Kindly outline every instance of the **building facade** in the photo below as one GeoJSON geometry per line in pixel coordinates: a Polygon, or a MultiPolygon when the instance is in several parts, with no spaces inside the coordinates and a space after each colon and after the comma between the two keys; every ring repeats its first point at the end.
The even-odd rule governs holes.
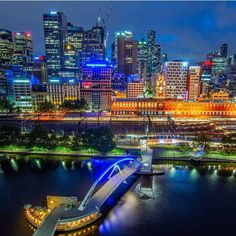
{"type": "Polygon", "coordinates": [[[158,73],[156,79],[156,91],[155,95],[156,99],[165,99],[166,97],[166,83],[165,78],[163,73],[158,73]]]}
{"type": "Polygon", "coordinates": [[[200,84],[201,70],[200,66],[189,66],[188,73],[188,81],[187,86],[188,84],[188,100],[192,100],[194,101],[199,97],[200,91],[200,84]]]}
{"type": "Polygon", "coordinates": [[[33,63],[33,44],[32,35],[28,32],[14,32],[13,34],[14,48],[13,63],[16,65],[23,65],[27,63],[33,63]]]}
{"type": "Polygon", "coordinates": [[[44,36],[45,46],[46,58],[47,70],[48,78],[54,78],[59,76],[60,69],[63,67],[64,63],[64,43],[66,39],[67,29],[67,19],[63,12],[50,12],[49,13],[43,14],[44,36]]]}
{"type": "Polygon", "coordinates": [[[140,78],[145,78],[147,74],[147,67],[148,55],[148,51],[147,42],[143,39],[142,39],[138,42],[138,46],[137,63],[137,72],[140,78]]]}
{"type": "Polygon", "coordinates": [[[81,92],[81,99],[85,99],[86,100],[88,105],[89,105],[90,110],[97,111],[110,111],[111,106],[112,92],[111,82],[112,72],[112,67],[104,63],[98,62],[100,63],[87,63],[85,67],[83,67],[82,75],[83,81],[82,79],[81,92]]]}
{"type": "Polygon", "coordinates": [[[188,64],[187,62],[179,61],[167,61],[164,68],[164,73],[166,84],[166,98],[179,99],[181,99],[186,100],[187,96],[187,86],[188,68],[188,64]]]}
{"type": "Polygon", "coordinates": [[[127,89],[127,98],[132,98],[143,97],[144,93],[144,82],[142,81],[133,81],[131,82],[132,81],[128,82],[127,89]]]}
{"type": "Polygon", "coordinates": [[[4,29],[0,29],[0,65],[9,64],[13,63],[12,62],[13,51],[13,47],[12,32],[4,29]]]}
{"type": "Polygon", "coordinates": [[[138,73],[137,72],[137,41],[134,40],[132,36],[132,33],[128,34],[127,32],[123,34],[125,35],[118,35],[116,36],[117,44],[117,69],[118,73],[121,73],[127,76],[138,73]]]}
{"type": "Polygon", "coordinates": [[[84,32],[83,45],[83,49],[81,53],[80,54],[80,61],[81,67],[87,66],[86,65],[86,64],[92,61],[104,61],[105,59],[105,32],[103,27],[97,25],[97,26],[92,27],[92,29],[84,32]]]}
{"type": "Polygon", "coordinates": [[[220,117],[236,117],[236,103],[226,102],[225,103],[219,102],[189,102],[174,100],[168,100],[146,99],[139,99],[117,99],[112,102],[111,112],[113,116],[139,116],[140,114],[147,115],[147,114],[152,115],[156,117],[158,116],[163,117],[167,116],[187,118],[197,118],[220,117]]]}
{"type": "Polygon", "coordinates": [[[148,53],[147,68],[147,72],[152,75],[155,75],[160,72],[161,68],[161,46],[157,44],[156,43],[156,32],[153,30],[149,30],[148,33],[148,38],[147,47],[148,53]]]}
{"type": "Polygon", "coordinates": [[[79,82],[69,81],[66,83],[60,82],[59,80],[57,81],[52,81],[47,84],[47,90],[49,102],[50,100],[54,105],[58,106],[62,105],[65,100],[74,100],[81,99],[80,94],[80,84],[79,82]]]}

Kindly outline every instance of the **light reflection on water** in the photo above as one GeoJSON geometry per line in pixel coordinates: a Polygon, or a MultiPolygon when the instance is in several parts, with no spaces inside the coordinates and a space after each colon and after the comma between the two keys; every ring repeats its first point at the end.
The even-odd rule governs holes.
{"type": "MultiPolygon", "coordinates": [[[[145,192],[149,187],[154,193],[154,199],[150,198],[141,199],[139,193],[134,190],[134,186],[116,203],[113,209],[99,222],[95,224],[74,232],[70,232],[58,235],[63,236],[92,235],[107,236],[105,235],[122,236],[144,235],[150,230],[150,235],[155,235],[159,232],[163,235],[169,235],[162,232],[171,233],[167,223],[171,222],[172,227],[178,231],[180,222],[184,220],[188,223],[185,224],[189,232],[197,227],[194,222],[198,222],[204,226],[204,221],[209,222],[209,217],[217,222],[219,215],[208,212],[204,215],[201,206],[205,207],[209,207],[223,211],[217,204],[217,201],[224,201],[224,197],[228,196],[225,204],[228,210],[236,211],[234,200],[236,197],[236,179],[235,166],[219,165],[208,165],[202,166],[166,164],[154,165],[154,168],[165,170],[165,175],[152,177],[151,185],[145,187],[145,192]],[[192,213],[189,220],[186,214],[190,211],[192,213]],[[232,209],[228,206],[232,204],[232,209]]],[[[42,160],[35,159],[32,167],[34,171],[27,171],[27,178],[31,178],[38,186],[48,189],[56,188],[52,192],[57,194],[70,195],[75,195],[86,186],[89,188],[89,184],[84,183],[86,178],[94,179],[94,167],[90,161],[84,167],[83,173],[81,168],[76,168],[72,162],[60,161],[57,167],[44,172],[45,164],[42,160]],[[42,187],[41,176],[45,180],[42,187]],[[41,169],[41,172],[34,172],[35,169],[41,169]],[[70,185],[76,185],[75,189],[70,185]]],[[[30,194],[31,198],[38,197],[38,193],[41,189],[34,188],[33,192],[19,191],[27,183],[23,175],[22,164],[18,163],[18,160],[11,158],[9,162],[11,170],[2,166],[3,173],[0,176],[0,190],[2,194],[6,189],[4,185],[8,187],[8,195],[13,192],[13,188],[17,185],[20,201],[13,197],[5,198],[3,193],[0,197],[0,201],[6,201],[5,204],[12,204],[11,212],[9,213],[11,218],[17,218],[16,215],[20,213],[20,221],[24,222],[22,211],[23,204],[31,202],[26,194],[30,194]],[[10,174],[12,170],[15,174],[10,174]]],[[[25,226],[21,226],[19,235],[30,236],[33,232],[25,222],[25,226]]],[[[41,201],[47,196],[43,193],[39,196],[41,201]]],[[[7,236],[19,236],[14,234],[12,235],[8,233],[7,236]]],[[[220,219],[224,226],[224,219],[220,218],[220,219]]],[[[4,204],[0,205],[6,211],[4,204]]],[[[141,180],[139,179],[136,184],[141,180]]]]}

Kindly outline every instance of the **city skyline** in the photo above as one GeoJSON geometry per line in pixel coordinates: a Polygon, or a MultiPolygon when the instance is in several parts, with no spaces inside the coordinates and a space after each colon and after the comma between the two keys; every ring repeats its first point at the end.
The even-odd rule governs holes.
{"type": "Polygon", "coordinates": [[[158,2],[149,2],[148,4],[141,2],[128,2],[124,3],[114,2],[73,2],[73,7],[67,3],[38,2],[34,3],[10,3],[2,2],[0,12],[2,18],[1,27],[13,31],[31,31],[33,38],[35,55],[45,54],[44,49],[42,14],[52,10],[63,11],[67,16],[69,22],[87,29],[95,25],[99,12],[99,8],[102,8],[102,13],[108,12],[112,7],[112,13],[108,23],[109,38],[107,51],[110,56],[111,44],[114,40],[114,32],[121,30],[130,30],[133,34],[135,39],[140,40],[143,36],[146,40],[147,31],[153,28],[157,33],[157,43],[162,45],[162,53],[167,53],[170,60],[177,59],[183,59],[195,63],[204,60],[208,52],[213,51],[219,51],[220,45],[227,42],[229,46],[229,55],[235,54],[236,47],[233,43],[236,33],[233,29],[236,25],[236,4],[223,2],[174,2],[170,3],[158,2]],[[138,10],[139,20],[134,16],[138,10]],[[15,14],[14,8],[17,8],[19,13],[15,14]],[[87,17],[88,11],[92,17],[87,17]],[[26,10],[30,8],[30,13],[26,10]],[[128,8],[129,14],[127,13],[128,8]]]}

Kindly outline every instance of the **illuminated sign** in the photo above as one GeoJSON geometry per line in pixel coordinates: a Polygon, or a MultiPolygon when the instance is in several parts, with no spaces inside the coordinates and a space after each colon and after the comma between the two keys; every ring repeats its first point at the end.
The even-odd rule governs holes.
{"type": "Polygon", "coordinates": [[[108,65],[104,64],[96,64],[90,63],[85,65],[88,67],[105,67],[108,65]]]}

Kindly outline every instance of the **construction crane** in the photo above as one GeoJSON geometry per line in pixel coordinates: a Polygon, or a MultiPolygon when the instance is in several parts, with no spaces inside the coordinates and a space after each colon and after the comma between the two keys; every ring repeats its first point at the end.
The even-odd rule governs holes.
{"type": "Polygon", "coordinates": [[[102,26],[104,29],[105,34],[104,41],[104,45],[106,49],[107,45],[108,37],[109,34],[107,28],[107,24],[109,19],[112,12],[112,8],[109,9],[107,13],[106,13],[104,17],[102,17],[102,10],[103,9],[99,8],[98,22],[98,25],[102,26]]]}

